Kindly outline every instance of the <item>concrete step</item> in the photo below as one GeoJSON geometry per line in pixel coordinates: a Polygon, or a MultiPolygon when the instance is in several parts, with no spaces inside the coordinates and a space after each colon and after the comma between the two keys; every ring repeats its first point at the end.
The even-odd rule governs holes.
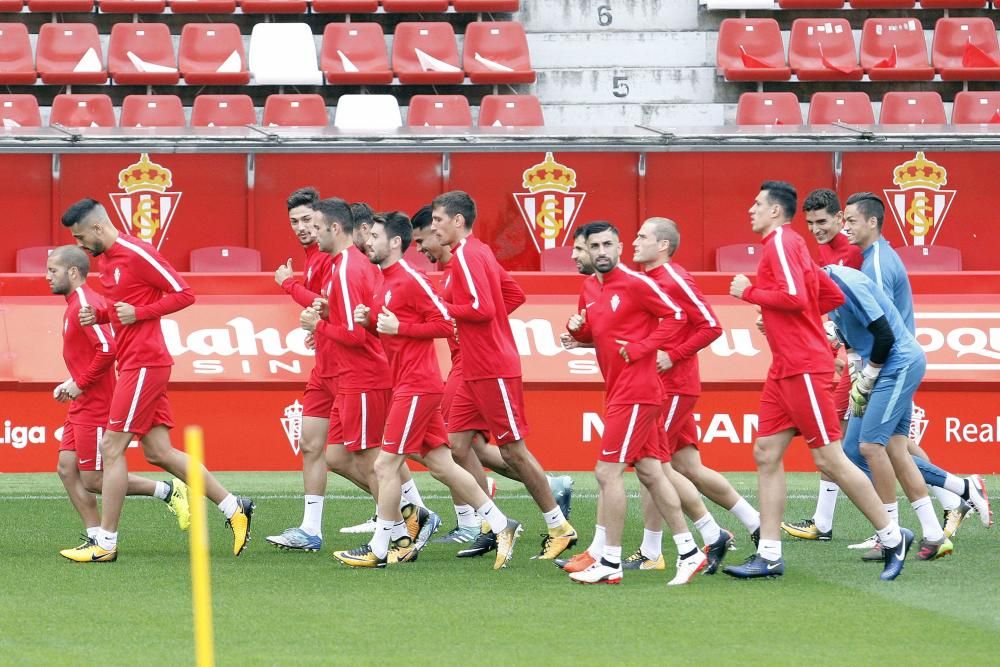
{"type": "Polygon", "coordinates": [[[527,31],[539,33],[568,32],[629,32],[654,30],[673,31],[698,29],[703,19],[710,22],[721,20],[699,10],[698,0],[564,0],[557,2],[550,0],[522,0],[522,9],[513,17],[523,23],[527,31]]]}
{"type": "Polygon", "coordinates": [[[527,36],[533,66],[548,68],[619,67],[700,67],[715,64],[716,37],[703,31],[656,32],[640,31],[636,32],[614,32],[534,33],[527,36]]]}
{"type": "MultiPolygon", "coordinates": [[[[643,125],[660,129],[668,129],[672,126],[717,126],[725,124],[725,105],[709,103],[697,103],[693,104],[543,104],[546,125],[552,127],[577,127],[584,128],[643,125]]],[[[729,122],[733,122],[735,118],[735,107],[733,106],[729,122]]]]}
{"type": "Polygon", "coordinates": [[[622,67],[618,68],[588,68],[538,69],[538,79],[532,91],[545,104],[651,104],[708,103],[722,100],[726,92],[724,83],[717,79],[714,68],[707,67],[653,68],[622,67]]]}

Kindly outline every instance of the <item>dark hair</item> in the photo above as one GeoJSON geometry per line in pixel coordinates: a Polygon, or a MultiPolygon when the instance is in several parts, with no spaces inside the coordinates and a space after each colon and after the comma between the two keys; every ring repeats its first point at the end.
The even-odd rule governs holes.
{"type": "Polygon", "coordinates": [[[466,229],[471,229],[476,218],[476,205],[473,199],[466,192],[456,190],[444,193],[436,197],[432,203],[432,208],[443,207],[447,215],[451,217],[460,214],[464,217],[466,229]]]}
{"type": "Polygon", "coordinates": [[[874,216],[877,221],[877,229],[881,232],[883,224],[885,209],[882,199],[876,195],[870,192],[859,192],[851,195],[846,201],[846,205],[854,205],[866,220],[874,216]]]}
{"type": "Polygon", "coordinates": [[[581,225],[575,228],[573,232],[573,239],[574,241],[582,236],[582,237],[586,238],[591,223],[586,223],[588,224],[581,225]]]}
{"type": "Polygon", "coordinates": [[[411,218],[411,225],[414,230],[423,229],[431,225],[432,219],[432,205],[425,205],[418,210],[411,218]]]}
{"type": "Polygon", "coordinates": [[[374,218],[374,222],[380,223],[384,225],[386,235],[389,240],[398,236],[401,240],[401,252],[405,252],[411,243],[413,228],[410,219],[403,213],[399,211],[394,211],[380,214],[374,218]]]}
{"type": "Polygon", "coordinates": [[[87,253],[77,246],[73,245],[64,245],[56,248],[51,251],[50,256],[63,265],[67,267],[76,267],[83,278],[87,277],[90,266],[90,261],[87,253]]]}
{"type": "Polygon", "coordinates": [[[287,199],[287,210],[289,211],[300,206],[305,206],[312,207],[313,204],[320,199],[320,195],[316,189],[312,187],[306,187],[295,190],[287,199]]]}
{"type": "Polygon", "coordinates": [[[797,207],[797,193],[794,186],[786,182],[780,181],[765,181],[760,187],[761,192],[766,190],[768,202],[780,206],[786,219],[790,220],[794,217],[797,207]]]}
{"type": "Polygon", "coordinates": [[[335,222],[340,225],[344,233],[349,234],[353,234],[354,228],[354,220],[349,205],[342,199],[334,197],[325,199],[318,200],[312,204],[313,210],[320,213],[323,217],[328,229],[335,222]]]}
{"type": "Polygon", "coordinates": [[[586,225],[587,230],[586,237],[588,240],[590,236],[608,231],[611,231],[615,237],[619,237],[619,231],[614,225],[607,221],[595,221],[586,225]]]}
{"type": "Polygon", "coordinates": [[[61,218],[62,225],[69,228],[80,222],[96,209],[103,207],[97,200],[90,198],[86,198],[78,201],[69,207],[63,214],[61,218]]]}
{"type": "Polygon", "coordinates": [[[365,223],[370,227],[374,221],[374,210],[366,203],[362,202],[350,203],[350,209],[355,228],[359,227],[365,223]]]}
{"type": "Polygon", "coordinates": [[[838,214],[841,210],[840,203],[836,193],[828,189],[818,189],[811,192],[804,201],[802,208],[803,212],[809,212],[823,210],[832,215],[838,214]]]}

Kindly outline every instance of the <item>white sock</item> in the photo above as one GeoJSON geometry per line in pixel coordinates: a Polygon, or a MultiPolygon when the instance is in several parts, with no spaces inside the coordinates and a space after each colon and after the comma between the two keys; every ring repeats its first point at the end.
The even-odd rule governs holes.
{"type": "Polygon", "coordinates": [[[300,527],[301,530],[311,535],[322,537],[321,527],[324,503],[325,498],[321,495],[304,495],[304,510],[302,523],[300,527]]]}
{"type": "Polygon", "coordinates": [[[760,519],[759,512],[742,497],[740,497],[737,503],[728,510],[746,527],[747,531],[752,533],[760,527],[760,519]]]}
{"type": "Polygon", "coordinates": [[[933,505],[929,496],[925,496],[911,504],[920,522],[924,539],[934,542],[941,540],[944,536],[942,527],[935,513],[933,505]]]}
{"type": "Polygon", "coordinates": [[[601,558],[605,544],[606,538],[606,530],[604,526],[596,525],[594,537],[587,551],[595,561],[601,558]]]}
{"type": "Polygon", "coordinates": [[[718,541],[721,535],[721,530],[711,513],[705,513],[707,514],[694,522],[695,527],[699,532],[705,545],[709,545],[718,541]]]}
{"type": "Polygon", "coordinates": [[[494,533],[499,533],[507,527],[508,519],[500,509],[495,504],[492,500],[488,500],[485,504],[477,510],[480,515],[484,517],[484,519],[494,533]]]}
{"type": "Polygon", "coordinates": [[[950,510],[957,509],[960,505],[962,501],[961,497],[950,491],[943,488],[931,486],[929,489],[938,500],[944,510],[950,510]]]}
{"type": "Polygon", "coordinates": [[[947,473],[944,482],[944,489],[945,489],[963,498],[967,498],[967,493],[966,480],[947,473]]]}
{"type": "Polygon", "coordinates": [[[782,553],[781,540],[776,540],[760,539],[757,553],[762,557],[770,561],[775,561],[781,559],[782,553]]]}
{"type": "Polygon", "coordinates": [[[887,527],[877,531],[878,538],[883,547],[892,549],[899,545],[902,539],[899,525],[893,519],[887,527]]]}
{"type": "Polygon", "coordinates": [[[417,506],[426,508],[416,485],[415,480],[412,479],[401,486],[401,495],[404,500],[417,506]]]}
{"type": "Polygon", "coordinates": [[[820,482],[816,508],[813,519],[817,529],[821,532],[829,532],[832,528],[833,519],[840,488],[836,482],[820,480],[820,482]]]}
{"type": "Polygon", "coordinates": [[[109,532],[99,528],[97,534],[94,539],[99,547],[106,550],[111,550],[116,549],[118,533],[116,532],[109,532]]]}
{"type": "Polygon", "coordinates": [[[375,531],[369,543],[369,545],[375,555],[381,559],[387,558],[388,550],[394,525],[394,521],[377,518],[375,531]]]}
{"type": "Polygon", "coordinates": [[[455,510],[457,518],[458,527],[465,527],[478,528],[481,522],[477,520],[477,514],[471,505],[455,505],[455,510]]]}
{"type": "Polygon", "coordinates": [[[644,528],[642,543],[640,547],[640,552],[648,559],[654,561],[658,560],[662,553],[662,531],[651,531],[644,528]]]}
{"type": "Polygon", "coordinates": [[[86,534],[90,539],[95,540],[100,529],[99,525],[94,527],[86,527],[86,534]]]}
{"type": "Polygon", "coordinates": [[[621,563],[621,553],[622,549],[620,545],[616,546],[605,545],[602,551],[601,559],[605,561],[612,566],[618,567],[621,563]]]}
{"type": "Polygon", "coordinates": [[[558,505],[552,510],[543,514],[547,527],[551,529],[560,527],[566,520],[558,505]]]}
{"type": "Polygon", "coordinates": [[[697,546],[690,531],[673,535],[673,539],[677,549],[678,555],[682,557],[689,557],[692,553],[697,551],[697,546]]]}
{"type": "Polygon", "coordinates": [[[404,520],[398,520],[400,521],[393,522],[390,535],[390,540],[396,540],[403,537],[408,537],[408,532],[406,528],[406,524],[404,520]]]}
{"type": "Polygon", "coordinates": [[[884,507],[889,516],[890,520],[897,525],[899,525],[898,512],[898,502],[892,502],[894,503],[883,504],[884,507]]]}
{"type": "Polygon", "coordinates": [[[158,499],[163,500],[168,500],[171,491],[171,487],[168,483],[161,481],[156,481],[153,496],[158,499]]]}
{"type": "Polygon", "coordinates": [[[231,518],[236,512],[238,508],[238,504],[236,496],[232,494],[228,494],[218,505],[219,508],[224,514],[227,519],[231,518]]]}

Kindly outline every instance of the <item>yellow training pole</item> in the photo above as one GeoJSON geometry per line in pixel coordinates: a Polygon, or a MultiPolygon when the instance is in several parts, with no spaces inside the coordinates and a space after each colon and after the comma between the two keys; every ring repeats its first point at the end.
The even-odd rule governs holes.
{"type": "Polygon", "coordinates": [[[210,573],[208,555],[208,535],[205,511],[205,489],[202,468],[203,458],[203,430],[197,426],[190,426],[185,429],[185,445],[189,460],[188,471],[189,501],[191,517],[190,528],[190,552],[195,653],[197,667],[214,667],[214,643],[212,613],[210,573]]]}

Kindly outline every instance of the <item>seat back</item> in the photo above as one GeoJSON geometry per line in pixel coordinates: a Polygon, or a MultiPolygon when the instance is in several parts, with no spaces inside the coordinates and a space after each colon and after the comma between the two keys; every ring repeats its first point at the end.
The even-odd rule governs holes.
{"type": "Polygon", "coordinates": [[[322,75],[319,69],[317,54],[311,29],[307,23],[257,23],[252,29],[249,52],[249,68],[255,82],[259,84],[282,85],[321,85],[322,75]]]}
{"type": "Polygon", "coordinates": [[[233,73],[233,65],[238,58],[238,71],[246,71],[246,55],[238,25],[229,23],[216,23],[208,24],[188,23],[183,26],[180,40],[178,61],[180,69],[187,80],[189,73],[199,73],[209,75],[217,75],[221,66],[228,73],[233,73]],[[224,63],[230,66],[223,67],[224,63]]]}
{"type": "Polygon", "coordinates": [[[894,67],[901,68],[927,68],[929,64],[926,43],[922,26],[918,20],[911,18],[898,18],[896,19],[867,19],[863,26],[860,45],[860,60],[862,68],[866,70],[894,67]]]}
{"type": "Polygon", "coordinates": [[[954,99],[952,118],[952,124],[985,124],[1000,123],[1000,91],[964,91],[958,93],[954,99]]]}
{"type": "Polygon", "coordinates": [[[790,92],[779,92],[777,93],[743,93],[738,100],[736,125],[802,125],[802,115],[797,96],[790,92]]]}
{"type": "Polygon", "coordinates": [[[46,274],[47,269],[47,261],[49,254],[56,248],[53,246],[33,246],[18,249],[16,253],[16,273],[46,274]]]}
{"type": "Polygon", "coordinates": [[[0,118],[3,128],[28,127],[40,127],[42,122],[37,98],[31,94],[2,94],[0,98],[0,118]]]}
{"type": "Polygon", "coordinates": [[[873,108],[867,93],[858,92],[835,93],[831,92],[817,92],[812,95],[809,111],[808,124],[813,125],[832,124],[837,122],[852,125],[874,125],[875,121],[873,108]]]}
{"type": "Polygon", "coordinates": [[[247,95],[209,95],[204,94],[196,96],[192,110],[191,121],[191,127],[232,127],[257,124],[256,114],[251,97],[247,95]]]}
{"type": "Polygon", "coordinates": [[[825,69],[858,67],[857,51],[850,23],[847,19],[823,18],[825,19],[796,19],[793,23],[789,43],[789,64],[793,70],[804,69],[825,69]]]}
{"type": "Polygon", "coordinates": [[[445,81],[452,80],[459,82],[465,78],[461,69],[454,30],[450,23],[442,22],[404,22],[398,24],[394,33],[392,53],[392,68],[402,82],[406,83],[410,80],[417,82],[435,80],[445,81]],[[458,70],[457,72],[434,70],[432,64],[435,60],[458,70]],[[425,60],[428,55],[432,61],[425,60]]]}
{"type": "Polygon", "coordinates": [[[36,66],[39,73],[81,73],[82,69],[89,73],[95,72],[94,65],[103,70],[103,54],[96,25],[84,23],[46,23],[41,26],[36,49],[36,66]]]}
{"type": "Polygon", "coordinates": [[[329,119],[325,101],[321,95],[315,94],[272,94],[266,99],[263,114],[262,126],[318,127],[325,127],[329,125],[329,119]]]}
{"type": "Polygon", "coordinates": [[[730,69],[744,69],[749,61],[755,66],[761,66],[756,61],[771,68],[784,68],[786,64],[785,53],[779,26],[776,19],[724,19],[720,25],[717,48],[717,68],[723,73],[730,69]]]}
{"type": "Polygon", "coordinates": [[[377,22],[339,23],[332,22],[327,24],[324,30],[321,51],[321,69],[327,73],[348,74],[350,78],[372,72],[389,74],[387,84],[392,78],[382,26],[377,22]]]}
{"type": "Polygon", "coordinates": [[[58,124],[68,127],[116,127],[113,104],[108,95],[98,94],[60,94],[55,97],[52,104],[50,116],[50,125],[58,124]]]}
{"type": "Polygon", "coordinates": [[[428,126],[441,127],[472,127],[472,115],[470,106],[466,97],[462,95],[415,95],[410,99],[407,118],[407,126],[412,127],[428,126]]]}
{"type": "Polygon", "coordinates": [[[512,21],[498,21],[494,22],[471,22],[466,28],[463,51],[463,68],[473,82],[517,82],[532,83],[535,78],[530,59],[528,44],[524,28],[520,23],[512,21]],[[500,68],[506,68],[514,71],[505,71],[500,68]]]}
{"type": "Polygon", "coordinates": [[[931,91],[922,92],[890,92],[885,94],[882,101],[879,123],[884,125],[899,124],[915,125],[926,124],[947,124],[947,118],[943,102],[939,93],[931,91]]]}
{"type": "Polygon", "coordinates": [[[113,79],[119,83],[142,83],[141,79],[147,79],[150,85],[161,83],[178,83],[179,73],[171,36],[167,25],[158,23],[116,23],[112,27],[108,50],[108,69],[113,79]],[[161,71],[168,68],[173,71],[161,71]]]}
{"type": "Polygon", "coordinates": [[[394,95],[344,95],[339,98],[336,108],[334,124],[336,128],[343,130],[388,130],[402,127],[402,118],[397,99],[394,95]]]}
{"type": "Polygon", "coordinates": [[[131,95],[124,98],[121,110],[120,127],[186,127],[186,122],[181,98],[175,95],[131,95]]]}
{"type": "Polygon", "coordinates": [[[965,17],[961,18],[943,18],[936,21],[932,47],[932,65],[937,69],[950,68],[960,69],[968,67],[1000,67],[1000,46],[993,21],[987,17],[965,17]]]}
{"type": "Polygon", "coordinates": [[[519,127],[544,126],[544,118],[542,109],[538,98],[533,95],[487,95],[482,98],[479,117],[479,127],[519,127]]]}
{"type": "Polygon", "coordinates": [[[24,23],[1,23],[0,28],[0,83],[9,84],[34,84],[37,78],[28,31],[24,23]]]}
{"type": "Polygon", "coordinates": [[[192,272],[205,273],[222,273],[261,272],[261,256],[258,250],[251,248],[232,246],[213,246],[192,250],[190,254],[190,268],[192,272]]]}
{"type": "Polygon", "coordinates": [[[933,245],[926,245],[922,246],[904,246],[895,249],[907,270],[914,272],[949,272],[962,270],[961,251],[956,248],[933,245]]]}
{"type": "Polygon", "coordinates": [[[731,244],[718,247],[716,251],[716,270],[720,272],[739,273],[756,272],[763,248],[762,244],[731,244]]]}

